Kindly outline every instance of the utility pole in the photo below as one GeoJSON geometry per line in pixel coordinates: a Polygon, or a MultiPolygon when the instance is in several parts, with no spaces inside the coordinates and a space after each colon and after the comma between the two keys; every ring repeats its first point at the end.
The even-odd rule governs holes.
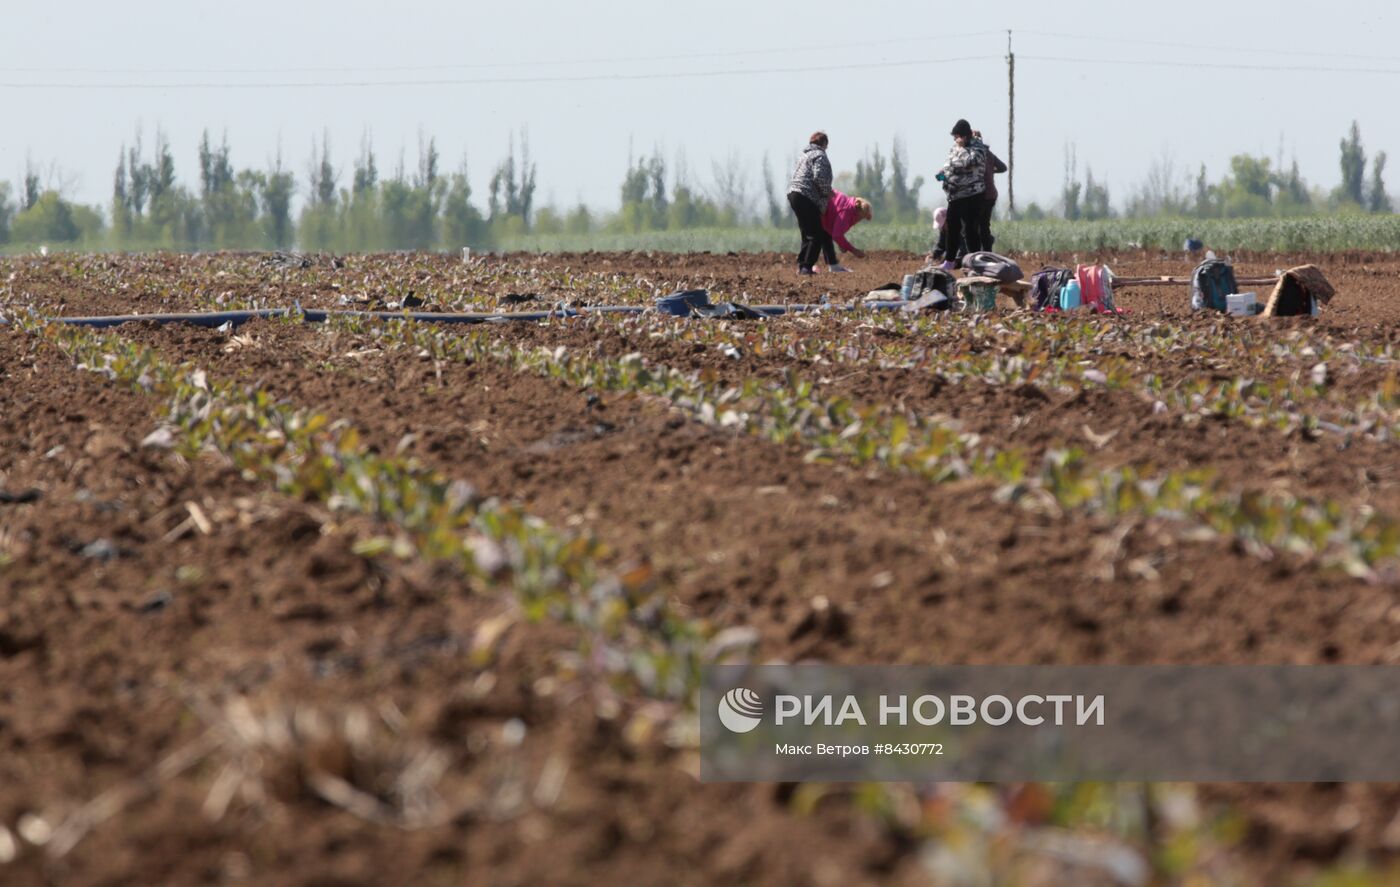
{"type": "Polygon", "coordinates": [[[1014,139],[1015,113],[1015,57],[1012,48],[1012,29],[1007,29],[1008,50],[1007,54],[1008,70],[1008,97],[1009,111],[1008,134],[1008,151],[1007,164],[1009,168],[1008,175],[1008,216],[1014,216],[1015,212],[1014,182],[1015,168],[1014,139]]]}

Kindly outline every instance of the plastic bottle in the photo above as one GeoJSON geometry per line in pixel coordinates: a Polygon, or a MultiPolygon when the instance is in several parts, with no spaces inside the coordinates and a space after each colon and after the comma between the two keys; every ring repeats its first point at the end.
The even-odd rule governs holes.
{"type": "Polygon", "coordinates": [[[1076,309],[1081,306],[1081,290],[1077,280],[1072,280],[1062,288],[1060,295],[1060,307],[1062,311],[1068,311],[1076,309]]]}

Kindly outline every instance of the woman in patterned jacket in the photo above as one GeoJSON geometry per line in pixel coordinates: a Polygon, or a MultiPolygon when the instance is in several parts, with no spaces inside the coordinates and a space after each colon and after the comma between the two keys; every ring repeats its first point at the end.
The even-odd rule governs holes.
{"type": "Polygon", "coordinates": [[[807,147],[799,158],[790,181],[787,195],[789,203],[797,219],[802,241],[798,256],[798,274],[810,276],[819,257],[828,249],[832,249],[830,236],[823,227],[823,217],[832,195],[832,169],[826,154],[829,139],[823,131],[812,133],[807,147]]]}
{"type": "Polygon", "coordinates": [[[975,136],[968,121],[960,118],[951,131],[955,143],[950,151],[947,162],[935,177],[942,182],[948,198],[946,229],[946,256],[945,269],[952,270],[966,253],[981,251],[985,248],[982,241],[981,221],[986,183],[986,149],[981,139],[975,136]]]}

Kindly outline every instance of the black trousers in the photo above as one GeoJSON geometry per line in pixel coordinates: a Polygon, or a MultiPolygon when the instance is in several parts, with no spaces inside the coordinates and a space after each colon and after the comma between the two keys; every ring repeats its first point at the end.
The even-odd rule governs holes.
{"type": "Polygon", "coordinates": [[[796,217],[802,237],[802,242],[797,258],[799,268],[811,269],[825,252],[829,263],[835,263],[834,244],[822,225],[822,212],[816,203],[800,193],[788,193],[788,201],[796,217]]]}
{"type": "Polygon", "coordinates": [[[995,238],[991,232],[990,224],[997,202],[996,198],[983,199],[982,213],[979,224],[983,249],[989,251],[993,249],[995,238]]]}
{"type": "Polygon", "coordinates": [[[945,229],[947,235],[945,257],[956,263],[960,262],[963,256],[971,252],[978,252],[984,250],[981,227],[984,198],[981,193],[949,201],[948,205],[945,229]]]}

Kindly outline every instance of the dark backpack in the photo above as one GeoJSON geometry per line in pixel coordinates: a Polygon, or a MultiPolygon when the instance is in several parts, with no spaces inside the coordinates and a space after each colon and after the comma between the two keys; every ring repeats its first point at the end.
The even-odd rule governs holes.
{"type": "Polygon", "coordinates": [[[908,303],[907,309],[913,311],[926,310],[943,311],[951,309],[957,289],[957,280],[952,274],[937,268],[918,272],[915,283],[915,290],[917,297],[908,303]]]}
{"type": "Polygon", "coordinates": [[[1018,264],[1004,256],[985,251],[967,254],[962,261],[962,266],[974,275],[994,278],[1005,283],[1016,283],[1022,278],[1022,271],[1018,264]]]}
{"type": "Polygon", "coordinates": [[[1193,273],[1192,282],[1192,310],[1200,310],[1206,308],[1224,312],[1228,309],[1227,296],[1237,293],[1237,285],[1232,266],[1228,261],[1220,259],[1207,259],[1198,266],[1193,273]]]}
{"type": "Polygon", "coordinates": [[[919,272],[918,282],[922,292],[926,293],[932,290],[936,290],[951,298],[956,294],[957,280],[951,273],[936,268],[919,272]]]}
{"type": "Polygon", "coordinates": [[[1029,301],[1035,310],[1043,311],[1053,309],[1058,311],[1060,292],[1074,277],[1074,270],[1046,267],[1032,275],[1029,301]]]}

